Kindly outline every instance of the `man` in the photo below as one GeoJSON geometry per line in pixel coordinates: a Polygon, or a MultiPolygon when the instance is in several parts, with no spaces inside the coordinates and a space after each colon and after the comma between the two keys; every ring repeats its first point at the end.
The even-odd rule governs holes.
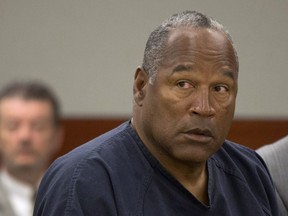
{"type": "Polygon", "coordinates": [[[0,92],[0,143],[1,163],[0,180],[0,216],[31,216],[33,213],[35,192],[43,174],[53,157],[60,147],[61,140],[60,115],[58,102],[55,96],[47,86],[37,82],[12,82],[0,92]]]}
{"type": "Polygon", "coordinates": [[[237,91],[238,63],[237,56],[230,37],[220,24],[199,12],[187,11],[172,16],[152,32],[147,42],[142,66],[136,69],[133,89],[134,99],[132,120],[78,148],[60,159],[52,165],[42,181],[35,206],[34,215],[97,216],[119,215],[126,216],[163,216],[220,215],[243,216],[278,215],[277,205],[271,179],[263,162],[254,151],[225,140],[233,118],[237,91]]]}
{"type": "Polygon", "coordinates": [[[287,173],[288,161],[287,157],[288,151],[288,136],[286,136],[281,139],[275,142],[268,145],[266,145],[258,149],[257,151],[262,157],[267,165],[270,172],[276,188],[277,194],[281,215],[288,215],[288,184],[287,186],[288,178],[288,171],[287,173]]]}

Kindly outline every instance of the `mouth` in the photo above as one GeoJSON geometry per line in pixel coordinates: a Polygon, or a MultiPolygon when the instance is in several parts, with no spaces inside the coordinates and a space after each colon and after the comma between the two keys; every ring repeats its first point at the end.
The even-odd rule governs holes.
{"type": "Polygon", "coordinates": [[[200,143],[206,143],[210,142],[213,138],[213,136],[212,132],[208,129],[194,128],[196,129],[189,130],[184,133],[188,138],[189,139],[192,141],[200,143]]]}
{"type": "Polygon", "coordinates": [[[15,153],[19,156],[28,156],[35,155],[35,151],[33,149],[29,148],[21,148],[15,153]]]}

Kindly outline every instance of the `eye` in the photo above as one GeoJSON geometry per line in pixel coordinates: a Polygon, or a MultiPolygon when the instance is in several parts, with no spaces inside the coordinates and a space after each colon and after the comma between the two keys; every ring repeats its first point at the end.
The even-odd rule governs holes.
{"type": "Polygon", "coordinates": [[[13,121],[11,122],[5,122],[4,125],[3,125],[6,130],[10,131],[14,131],[18,129],[19,125],[19,123],[13,121]]]}
{"type": "Polygon", "coordinates": [[[223,85],[217,85],[219,86],[215,86],[214,90],[217,92],[221,93],[225,93],[229,91],[228,87],[227,87],[223,85]]]}
{"type": "Polygon", "coordinates": [[[48,128],[50,124],[48,123],[50,122],[42,121],[36,121],[32,123],[32,128],[36,131],[42,131],[48,128]]]}
{"type": "Polygon", "coordinates": [[[177,84],[178,87],[186,89],[191,88],[194,86],[189,82],[184,80],[180,80],[182,81],[178,81],[177,84]]]}

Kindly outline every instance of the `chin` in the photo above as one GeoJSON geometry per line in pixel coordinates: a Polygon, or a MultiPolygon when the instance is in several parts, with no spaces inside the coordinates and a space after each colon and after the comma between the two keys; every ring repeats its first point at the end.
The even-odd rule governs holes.
{"type": "Polygon", "coordinates": [[[19,167],[26,168],[34,167],[38,162],[35,158],[30,158],[24,157],[26,158],[19,158],[15,163],[15,165],[19,167]]]}

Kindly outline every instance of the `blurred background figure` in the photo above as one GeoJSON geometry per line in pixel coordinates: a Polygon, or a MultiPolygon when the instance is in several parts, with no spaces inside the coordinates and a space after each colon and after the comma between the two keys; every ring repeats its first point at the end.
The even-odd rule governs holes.
{"type": "Polygon", "coordinates": [[[60,124],[60,106],[56,96],[49,87],[42,83],[30,81],[31,82],[14,82],[9,84],[0,91],[0,147],[1,159],[0,164],[1,168],[0,173],[0,216],[31,216],[33,212],[35,194],[43,174],[55,155],[60,149],[62,141],[62,130],[60,124]]]}
{"type": "Polygon", "coordinates": [[[288,135],[275,142],[268,145],[266,145],[258,149],[257,152],[264,160],[270,172],[276,188],[280,210],[282,216],[288,215],[288,169],[287,171],[288,163],[288,135]]]}

